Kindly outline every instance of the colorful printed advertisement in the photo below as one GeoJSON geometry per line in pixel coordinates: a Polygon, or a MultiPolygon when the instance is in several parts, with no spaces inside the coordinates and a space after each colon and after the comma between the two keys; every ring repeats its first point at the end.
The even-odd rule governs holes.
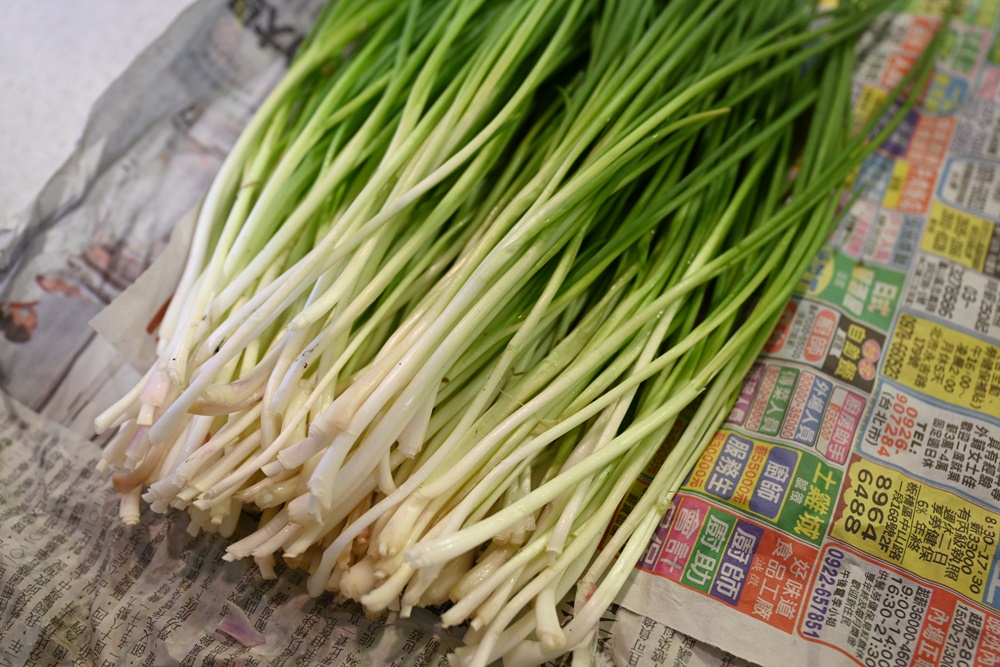
{"type": "Polygon", "coordinates": [[[837,506],[831,536],[867,554],[898,566],[927,580],[946,587],[976,602],[992,602],[987,595],[1000,529],[1000,514],[968,502],[953,494],[876,463],[854,456],[849,466],[844,492],[837,506]]]}
{"type": "Polygon", "coordinates": [[[845,462],[867,405],[865,397],[853,390],[847,389],[816,371],[768,363],[757,363],[747,376],[727,421],[731,425],[804,447],[813,448],[828,460],[841,465],[845,462]]]}
{"type": "Polygon", "coordinates": [[[945,257],[977,271],[984,272],[988,275],[1000,278],[1000,238],[993,223],[987,219],[936,202],[931,211],[921,245],[922,250],[945,257]]]}
{"type": "Polygon", "coordinates": [[[800,282],[799,291],[818,300],[837,306],[841,311],[887,331],[892,321],[905,278],[905,274],[892,270],[860,263],[828,246],[823,247],[800,282]]]}
{"type": "Polygon", "coordinates": [[[865,265],[878,264],[902,271],[907,270],[920,243],[923,221],[921,217],[884,209],[871,202],[858,199],[849,209],[835,237],[840,253],[856,260],[865,265]]]}
{"type": "Polygon", "coordinates": [[[742,518],[713,504],[684,494],[668,521],[661,523],[638,567],[644,571],[666,578],[719,601],[790,635],[804,599],[804,591],[816,557],[816,549],[751,520],[742,518]]]}
{"type": "Polygon", "coordinates": [[[967,496],[986,505],[1000,503],[1000,426],[983,419],[960,415],[922,399],[906,389],[883,385],[877,395],[859,446],[860,452],[873,459],[884,462],[912,475],[967,496]]]}
{"type": "Polygon", "coordinates": [[[949,404],[982,412],[988,415],[1000,415],[1000,347],[983,341],[926,319],[903,313],[899,318],[888,347],[882,371],[884,376],[949,404]]]}
{"type": "Polygon", "coordinates": [[[981,335],[1000,343],[1000,280],[969,269],[957,262],[923,253],[919,253],[904,302],[908,309],[938,318],[957,328],[981,335]]]}
{"type": "Polygon", "coordinates": [[[805,541],[818,545],[825,534],[839,489],[843,473],[815,454],[742,436],[732,431],[722,430],[715,436],[682,489],[696,492],[710,498],[722,501],[805,541]]]}
{"type": "Polygon", "coordinates": [[[843,381],[868,394],[873,386],[877,367],[882,357],[885,335],[872,327],[849,318],[833,308],[808,298],[792,299],[765,347],[765,353],[773,357],[813,365],[835,379],[843,381]]]}

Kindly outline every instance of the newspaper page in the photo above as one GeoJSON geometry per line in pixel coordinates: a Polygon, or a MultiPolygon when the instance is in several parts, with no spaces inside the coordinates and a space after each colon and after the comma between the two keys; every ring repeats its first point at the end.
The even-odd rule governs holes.
{"type": "MultiPolygon", "coordinates": [[[[76,151],[50,180],[29,209],[0,219],[0,387],[29,407],[89,438],[94,416],[139,380],[135,356],[120,353],[86,324],[165,252],[177,224],[198,205],[231,145],[269,90],[277,83],[325,0],[203,0],[188,7],[162,37],[148,47],[95,104],[76,151]]],[[[133,317],[136,331],[145,330],[169,296],[169,291],[133,317]]],[[[166,274],[160,284],[168,287],[177,281],[166,274]]],[[[177,263],[164,265],[168,271],[177,271],[177,263]]]]}
{"type": "Polygon", "coordinates": [[[437,626],[431,612],[417,609],[409,620],[390,616],[368,620],[357,603],[340,603],[333,597],[310,598],[304,588],[305,573],[279,567],[277,580],[263,580],[252,561],[228,563],[222,560],[227,541],[214,534],[188,535],[185,513],[144,513],[140,524],[129,529],[117,519],[117,492],[95,469],[101,449],[5,397],[0,404],[0,667],[123,665],[243,665],[247,666],[320,665],[355,667],[362,665],[445,665],[445,655],[459,643],[460,634],[437,626]]]}
{"type": "MultiPolygon", "coordinates": [[[[642,619],[651,618],[762,665],[815,664],[871,667],[1000,664],[1000,576],[996,556],[1000,531],[1000,207],[1000,2],[962,2],[921,103],[854,178],[860,195],[807,273],[744,385],[733,410],[697,464],[638,565],[622,605],[642,619]]],[[[940,25],[947,2],[911,0],[900,14],[886,17],[861,43],[854,79],[855,116],[863,119],[902,77],[940,25]]],[[[645,644],[633,664],[662,664],[645,644]]]]}

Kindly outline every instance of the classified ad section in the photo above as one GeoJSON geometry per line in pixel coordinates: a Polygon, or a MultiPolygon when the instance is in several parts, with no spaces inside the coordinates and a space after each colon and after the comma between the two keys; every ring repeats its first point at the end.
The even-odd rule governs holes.
{"type": "MultiPolygon", "coordinates": [[[[814,664],[875,667],[1000,666],[1000,366],[1000,1],[963,2],[948,29],[947,44],[920,102],[856,174],[839,223],[801,281],[722,424],[684,482],[648,545],[623,606],[761,665],[814,664]]],[[[912,65],[921,46],[940,28],[945,2],[912,0],[860,44],[854,72],[854,119],[859,127],[912,65]]]]}
{"type": "Polygon", "coordinates": [[[994,665],[1000,658],[1000,617],[963,602],[961,598],[947,591],[929,586],[899,570],[889,569],[863,557],[829,544],[821,553],[821,566],[812,588],[800,630],[803,636],[821,642],[866,665],[912,665],[916,667],[929,667],[937,665],[994,665]]]}

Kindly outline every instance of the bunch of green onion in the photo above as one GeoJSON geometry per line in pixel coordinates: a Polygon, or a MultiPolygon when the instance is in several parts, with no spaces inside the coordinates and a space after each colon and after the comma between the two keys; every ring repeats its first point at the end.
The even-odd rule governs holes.
{"type": "MultiPolygon", "coordinates": [[[[325,11],[288,72],[240,136],[202,204],[186,266],[158,333],[159,359],[137,386],[97,420],[97,431],[117,427],[100,465],[113,470],[124,522],[138,522],[141,497],[156,511],[187,510],[191,527],[233,535],[240,516],[253,516],[259,527],[229,546],[228,558],[251,557],[271,577],[276,556],[310,573],[309,592],[338,591],[374,613],[445,604],[445,625],[468,623],[462,664],[536,665],[571,651],[586,660],[602,613],[614,599],[690,468],[731,407],[738,387],[811,259],[832,229],[842,183],[911,106],[912,98],[889,119],[873,116],[859,135],[849,135],[854,41],[884,6],[847,3],[828,13],[799,0],[601,0],[338,0],[325,11]],[[654,462],[660,463],[652,482],[626,519],[599,545],[633,481],[654,462]],[[576,591],[570,621],[557,610],[576,591]]],[[[927,71],[926,55],[903,85],[927,71]]]]}

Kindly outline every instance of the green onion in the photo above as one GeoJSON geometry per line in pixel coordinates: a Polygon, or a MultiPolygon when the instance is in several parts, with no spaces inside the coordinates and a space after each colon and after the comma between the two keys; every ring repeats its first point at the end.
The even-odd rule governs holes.
{"type": "MultiPolygon", "coordinates": [[[[331,590],[358,600],[372,613],[452,602],[441,617],[446,625],[469,623],[462,664],[539,664],[571,651],[581,658],[593,644],[600,615],[615,598],[692,465],[729,411],[743,378],[838,214],[839,187],[915,102],[913,95],[887,120],[877,113],[854,138],[848,133],[853,42],[888,3],[848,4],[826,13],[797,0],[764,3],[636,0],[339,1],[327,8],[289,70],[234,146],[201,206],[188,261],[159,332],[158,360],[137,387],[97,419],[98,432],[117,427],[100,467],[114,470],[125,522],[138,521],[140,496],[156,511],[187,510],[192,528],[232,536],[243,511],[259,516],[257,529],[230,544],[227,559],[254,557],[264,576],[274,576],[275,556],[308,571],[310,594],[331,590]],[[638,474],[662,460],[633,512],[607,537],[605,532],[638,474]],[[556,609],[575,590],[574,616],[567,622],[556,609]]],[[[891,98],[926,77],[936,41],[891,98]]]]}

